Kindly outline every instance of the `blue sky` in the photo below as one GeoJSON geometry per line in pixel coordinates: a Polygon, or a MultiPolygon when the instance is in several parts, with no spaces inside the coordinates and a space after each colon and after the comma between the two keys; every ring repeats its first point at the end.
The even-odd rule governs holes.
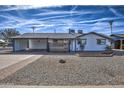
{"type": "Polygon", "coordinates": [[[54,32],[55,29],[57,33],[58,32],[68,32],[68,30],[69,28],[77,30],[81,29],[82,30],[85,32],[89,32],[93,31],[101,33],[110,34],[110,27],[108,21],[110,20],[114,20],[113,27],[113,33],[124,33],[124,6],[82,6],[70,6],[72,5],[66,6],[51,6],[47,7],[37,6],[22,6],[24,5],[16,6],[15,5],[11,6],[3,5],[5,6],[0,6],[0,29],[5,28],[15,28],[21,32],[22,33],[28,32],[32,32],[32,29],[29,27],[33,26],[37,27],[35,31],[36,32],[54,32]]]}

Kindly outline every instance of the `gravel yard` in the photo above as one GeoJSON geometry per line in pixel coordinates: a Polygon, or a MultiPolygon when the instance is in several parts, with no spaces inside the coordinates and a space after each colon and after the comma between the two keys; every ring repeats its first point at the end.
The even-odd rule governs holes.
{"type": "Polygon", "coordinates": [[[123,85],[124,83],[124,56],[103,57],[79,57],[72,55],[45,55],[39,59],[23,68],[19,70],[13,74],[0,81],[1,86],[3,84],[22,85],[32,85],[51,86],[65,86],[90,85],[123,85]],[[59,63],[59,60],[62,59],[66,60],[66,63],[59,63]]]}

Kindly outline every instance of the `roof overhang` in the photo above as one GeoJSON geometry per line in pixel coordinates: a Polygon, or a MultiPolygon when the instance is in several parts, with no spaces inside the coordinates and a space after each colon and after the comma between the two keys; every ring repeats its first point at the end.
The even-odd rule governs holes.
{"type": "Polygon", "coordinates": [[[77,37],[77,38],[91,34],[94,34],[107,39],[112,40],[113,40],[111,37],[104,35],[94,32],[91,32],[84,34],[77,37]]]}
{"type": "Polygon", "coordinates": [[[124,40],[124,36],[121,36],[113,34],[112,33],[111,38],[113,36],[119,38],[123,38],[124,40]]]}

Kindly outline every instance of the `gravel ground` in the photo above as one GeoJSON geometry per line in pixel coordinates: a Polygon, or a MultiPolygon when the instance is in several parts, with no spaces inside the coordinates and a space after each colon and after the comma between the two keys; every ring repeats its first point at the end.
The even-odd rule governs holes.
{"type": "Polygon", "coordinates": [[[79,57],[72,55],[45,55],[39,59],[23,68],[19,70],[13,74],[0,81],[0,84],[3,85],[7,84],[16,85],[32,85],[51,86],[68,86],[93,85],[123,85],[124,83],[124,56],[105,57],[79,57]],[[59,63],[59,60],[62,59],[66,60],[66,63],[59,63]]]}

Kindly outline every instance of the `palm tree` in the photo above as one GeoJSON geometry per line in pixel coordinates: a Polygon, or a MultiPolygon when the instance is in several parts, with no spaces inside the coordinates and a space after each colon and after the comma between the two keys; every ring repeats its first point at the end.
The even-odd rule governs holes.
{"type": "Polygon", "coordinates": [[[35,26],[31,26],[33,27],[30,27],[33,31],[34,34],[34,30],[37,28],[35,26]]]}
{"type": "Polygon", "coordinates": [[[112,26],[114,21],[112,20],[110,20],[109,23],[111,30],[111,35],[112,33],[112,26]]]}
{"type": "MultiPolygon", "coordinates": [[[[112,34],[112,26],[114,21],[112,20],[110,20],[109,23],[111,31],[111,36],[112,34]]],[[[111,43],[111,49],[112,47],[112,41],[111,43]]]]}

